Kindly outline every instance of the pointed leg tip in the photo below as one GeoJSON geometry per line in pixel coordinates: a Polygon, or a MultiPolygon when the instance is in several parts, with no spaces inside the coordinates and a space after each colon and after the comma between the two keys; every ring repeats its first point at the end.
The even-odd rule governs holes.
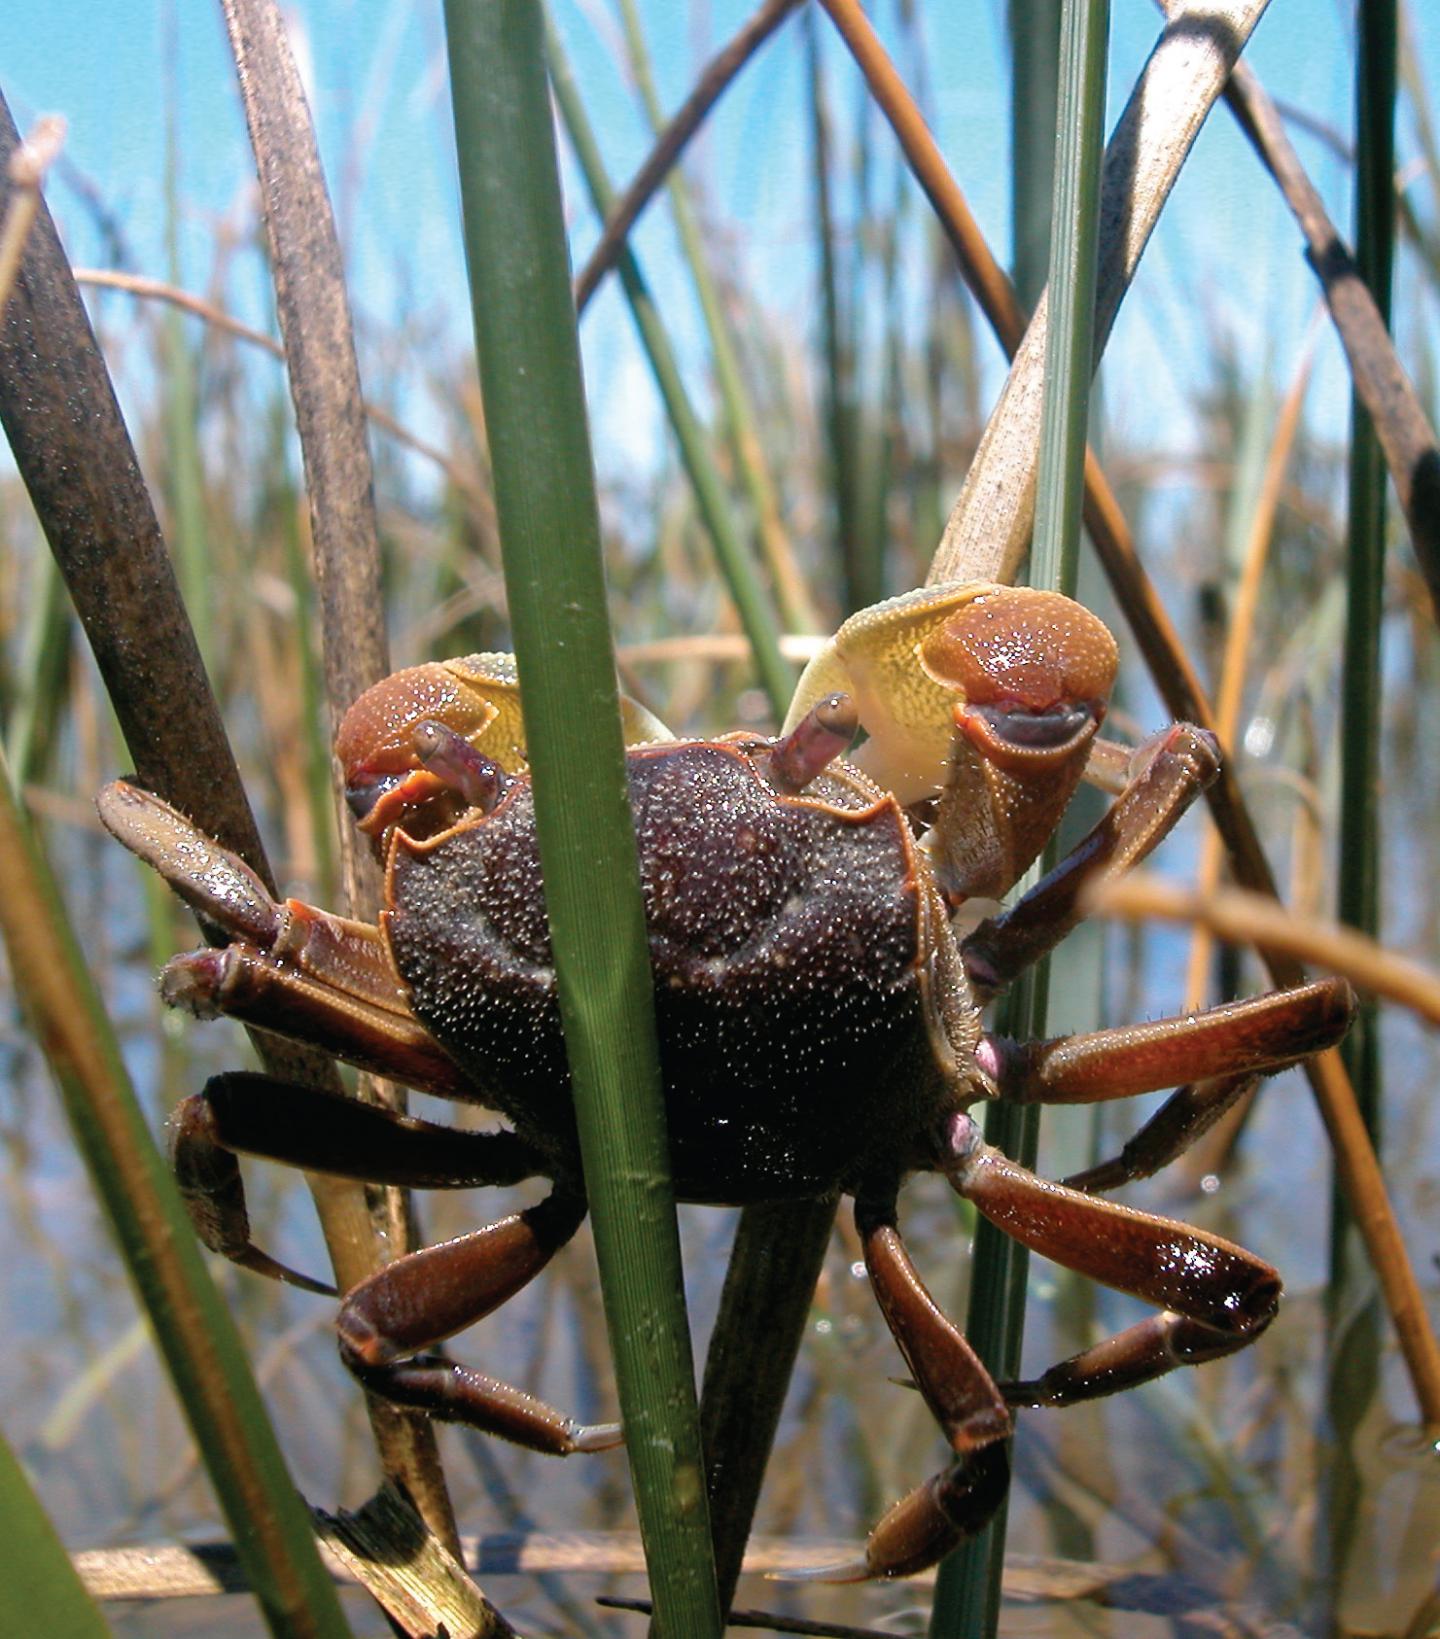
{"type": "Polygon", "coordinates": [[[598,1452],[613,1449],[623,1444],[624,1437],[621,1425],[616,1423],[578,1427],[571,1436],[571,1451],[576,1452],[598,1452]]]}
{"type": "Polygon", "coordinates": [[[825,1566],[788,1568],[775,1570],[766,1573],[767,1580],[786,1582],[809,1582],[841,1585],[858,1583],[870,1580],[876,1575],[866,1560],[861,1559],[825,1566]]]}

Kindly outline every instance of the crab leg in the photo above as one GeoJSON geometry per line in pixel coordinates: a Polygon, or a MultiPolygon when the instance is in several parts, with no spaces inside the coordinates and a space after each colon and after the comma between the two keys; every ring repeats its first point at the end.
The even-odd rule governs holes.
{"type": "MultiPolygon", "coordinates": [[[[967,1114],[951,1116],[943,1153],[936,1161],[955,1189],[1013,1239],[1077,1272],[1167,1310],[1057,1369],[1039,1382],[1052,1384],[1041,1397],[1081,1398],[1106,1393],[1188,1362],[1230,1352],[1254,1340],[1274,1317],[1282,1288],[1278,1274],[1269,1264],[1218,1236],[1043,1180],[984,1143],[967,1114]]],[[[1025,1400],[1030,1386],[1006,1392],[1025,1400]]]]}
{"type": "Polygon", "coordinates": [[[295,1272],[252,1245],[236,1152],[253,1155],[365,1182],[420,1188],[459,1188],[510,1184],[545,1172],[544,1159],[519,1136],[508,1132],[479,1133],[445,1127],[339,1095],[253,1073],[237,1072],[213,1076],[203,1091],[182,1101],[171,1119],[171,1151],[177,1182],[202,1243],[240,1265],[309,1290],[333,1295],[335,1288],[295,1272]]]}
{"type": "Polygon", "coordinates": [[[1134,753],[1130,783],[1090,833],[1036,886],[1007,911],[978,925],[961,945],[966,971],[979,1001],[985,1001],[1052,948],[1081,920],[1080,895],[1094,882],[1121,873],[1139,862],[1164,838],[1219,771],[1219,753],[1213,735],[1180,722],[1152,737],[1134,753]]]}
{"type": "Polygon", "coordinates": [[[445,1420],[462,1422],[548,1455],[607,1449],[621,1442],[618,1425],[581,1426],[533,1397],[451,1360],[419,1352],[478,1321],[523,1288],[575,1232],[587,1210],[583,1196],[558,1189],[539,1204],[456,1240],[423,1249],[391,1263],[348,1293],[338,1317],[341,1360],[367,1388],[387,1399],[445,1420]]]}
{"type": "Polygon", "coordinates": [[[1186,1150],[1264,1076],[1341,1040],[1354,1017],[1355,997],[1345,980],[1329,979],[1177,1018],[1023,1045],[987,1036],[976,1057],[994,1080],[1000,1097],[1015,1102],[1082,1103],[1114,1099],[1173,1085],[1182,1073],[1195,1079],[1181,1088],[1133,1136],[1120,1155],[1066,1180],[1070,1187],[1093,1193],[1153,1174],[1186,1150]]]}
{"type": "Polygon", "coordinates": [[[478,1102],[474,1088],[409,1010],[385,1007],[258,948],[241,943],[176,956],[161,972],[160,993],[171,1006],[183,1006],[201,1018],[223,1015],[320,1047],[355,1066],[444,1097],[478,1102]]]}
{"type": "Polygon", "coordinates": [[[896,1225],[894,1195],[882,1201],[856,1200],[856,1219],[871,1283],[890,1329],[918,1387],[956,1454],[956,1460],[895,1504],[872,1530],[861,1561],[801,1573],[804,1579],[843,1582],[910,1575],[937,1562],[959,1542],[982,1529],[997,1508],[1008,1482],[1007,1440],[1012,1422],[1003,1396],[965,1338],[936,1305],[913,1265],[896,1225]]]}
{"type": "Polygon", "coordinates": [[[1234,1074],[1272,1072],[1341,1040],[1354,1017],[1355,997],[1346,981],[1331,979],[1218,1006],[1198,1013],[1025,1044],[987,1036],[978,1057],[996,1083],[999,1096],[1007,1101],[1067,1104],[1106,1101],[1176,1085],[1178,1081],[1234,1074]]]}
{"type": "Polygon", "coordinates": [[[198,831],[183,815],[153,794],[117,780],[103,789],[96,801],[101,820],[115,837],[153,867],[185,902],[234,940],[253,946],[359,1000],[406,1017],[410,1013],[406,994],[390,963],[378,929],[372,925],[337,916],[296,900],[276,901],[258,876],[240,859],[198,831]]]}
{"type": "Polygon", "coordinates": [[[1151,1317],[1050,1368],[1038,1379],[1000,1385],[1008,1405],[1024,1407],[1060,1407],[1126,1390],[1163,1375],[1178,1367],[1199,1364],[1236,1352],[1250,1344],[1264,1327],[1243,1334],[1228,1334],[1170,1310],[1151,1317]]]}

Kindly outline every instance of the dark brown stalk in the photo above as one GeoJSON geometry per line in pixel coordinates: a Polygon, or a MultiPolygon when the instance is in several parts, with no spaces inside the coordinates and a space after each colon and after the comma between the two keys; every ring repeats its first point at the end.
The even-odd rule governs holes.
{"type": "Polygon", "coordinates": [[[750,19],[703,70],[692,92],[659,136],[650,153],[627,188],[607,214],[599,240],[574,283],[576,313],[581,316],[602,279],[611,270],[634,225],[710,111],[739,72],[796,6],[799,0],[765,0],[750,19]]]}
{"type": "MultiPolygon", "coordinates": [[[[388,670],[371,468],[341,253],[310,116],[280,13],[273,0],[224,0],[224,9],[257,168],[275,279],[277,306],[306,474],[327,694],[334,727],[350,701],[388,670]]],[[[404,1486],[437,1536],[454,1547],[457,1531],[429,1421],[370,1398],[370,1412],[387,1474],[404,1486]]],[[[396,1255],[414,1243],[407,1204],[400,1192],[386,1191],[379,1199],[379,1215],[368,1244],[341,1243],[337,1276],[347,1287],[373,1269],[382,1245],[396,1255]]],[[[344,892],[350,914],[373,918],[381,898],[378,869],[358,846],[337,785],[344,892]]],[[[394,1092],[374,1084],[372,1095],[393,1106],[400,1101],[394,1092]]]]}
{"type": "MultiPolygon", "coordinates": [[[[1332,1051],[1307,1062],[1305,1069],[1335,1153],[1342,1183],[1376,1271],[1427,1424],[1440,1416],[1440,1353],[1352,1088],[1337,1054],[1332,1051]]],[[[1019,308],[1009,281],[989,251],[920,114],[854,0],[822,0],[838,25],[902,144],[957,253],[963,274],[1007,351],[1013,354],[1019,308]]],[[[1168,709],[1177,718],[1214,730],[1214,712],[1138,557],[1125,519],[1092,454],[1087,457],[1084,519],[1104,568],[1168,709]]],[[[1206,795],[1238,885],[1278,900],[1278,889],[1238,785],[1230,757],[1206,795]]],[[[1285,988],[1305,982],[1302,964],[1281,952],[1260,952],[1272,983],[1285,988]]]]}
{"type": "Polygon", "coordinates": [[[1282,193],[1305,237],[1309,259],[1321,286],[1350,366],[1354,389],[1372,418],[1408,526],[1415,555],[1430,594],[1435,618],[1440,622],[1440,444],[1411,381],[1401,365],[1379,309],[1353,258],[1286,134],[1279,112],[1251,69],[1243,63],[1235,68],[1225,99],[1282,193]]]}

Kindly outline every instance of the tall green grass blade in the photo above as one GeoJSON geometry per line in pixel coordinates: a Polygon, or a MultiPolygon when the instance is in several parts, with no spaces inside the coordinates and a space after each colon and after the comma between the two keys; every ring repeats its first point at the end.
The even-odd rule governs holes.
{"type": "Polygon", "coordinates": [[[62,577],[53,559],[47,555],[36,562],[26,603],[28,608],[16,681],[16,699],[8,731],[7,752],[18,788],[22,790],[43,775],[54,742],[58,719],[66,698],[66,680],[71,658],[69,611],[62,577]]]}
{"type": "Polygon", "coordinates": [[[814,224],[812,232],[817,249],[823,361],[822,398],[828,461],[827,486],[831,497],[843,614],[874,603],[853,548],[858,528],[855,451],[856,410],[853,401],[853,335],[837,244],[834,204],[833,134],[816,13],[811,8],[803,15],[809,106],[814,224]]]}
{"type": "MultiPolygon", "coordinates": [[[[754,514],[758,542],[766,560],[776,601],[787,630],[815,630],[814,615],[805,589],[794,569],[788,541],[783,538],[774,484],[762,454],[764,442],[702,233],[684,176],[678,168],[672,171],[667,183],[676,233],[701,307],[726,426],[737,469],[754,514]]],[[[652,128],[659,133],[666,125],[635,0],[620,0],[620,10],[630,67],[652,128]]],[[[777,713],[782,719],[789,700],[789,686],[777,713]]]]}
{"type": "MultiPolygon", "coordinates": [[[[706,1369],[703,1412],[711,1486],[710,1501],[720,1603],[726,1605],[734,1588],[758,1492],[833,1219],[833,1202],[748,1207],[742,1216],[706,1369]],[[752,1318],[759,1311],[768,1316],[763,1348],[758,1349],[752,1318]],[[776,1244],[787,1248],[783,1261],[771,1255],[776,1244]]],[[[739,538],[728,495],[682,385],[668,338],[632,252],[622,251],[616,265],[666,407],[703,517],[750,637],[762,674],[775,717],[782,719],[794,681],[781,657],[766,598],[739,538]]],[[[554,29],[547,34],[552,83],[565,125],[599,214],[606,215],[612,199],[599,151],[554,29]]]]}
{"type": "Polygon", "coordinates": [[[445,10],[474,318],[507,586],[522,687],[547,906],[605,1304],[658,1628],[672,1639],[717,1635],[720,1627],[709,1539],[704,1480],[654,1032],[649,959],[628,801],[589,441],[544,58],[544,27],[540,4],[447,0],[445,10]]]}
{"type": "MultiPolygon", "coordinates": [[[[1387,509],[1387,466],[1373,420],[1356,392],[1352,392],[1345,631],[1341,677],[1340,782],[1337,846],[1337,912],[1340,921],[1378,939],[1380,922],[1380,784],[1382,631],[1387,509]]],[[[1380,1386],[1380,1316],[1375,1283],[1338,1177],[1332,1182],[1330,1260],[1327,1313],[1330,1335],[1327,1390],[1332,1458],[1322,1488],[1320,1559],[1335,1587],[1353,1552],[1364,1490],[1354,1445],[1380,1386]]],[[[1355,258],[1385,328],[1390,329],[1397,206],[1394,183],[1399,21],[1394,0],[1373,0],[1357,12],[1355,258]]],[[[1366,997],[1341,1050],[1362,1119],[1378,1149],[1381,1132],[1382,1074],[1377,1004],[1366,997]]],[[[1338,1627],[1339,1613],[1332,1609],[1327,1620],[1338,1627]]]]}
{"type": "Polygon", "coordinates": [[[43,1633],[50,1639],[105,1639],[110,1631],[99,1609],[82,1584],[61,1541],[7,1441],[0,1434],[0,1516],[6,1523],[0,1535],[0,1631],[16,1634],[43,1633]]]}
{"type": "MultiPolygon", "coordinates": [[[[1073,594],[1077,577],[1087,423],[1094,362],[1094,318],[1109,0],[1066,0],[1062,12],[1049,280],[1050,311],[1031,583],[1073,594]]],[[[1001,1380],[1019,1374],[1028,1252],[984,1222],[977,1226],[974,1277],[967,1326],[968,1337],[992,1373],[1001,1380]]],[[[933,1637],[998,1632],[1005,1517],[1004,1507],[985,1532],[961,1547],[942,1569],[930,1630],[933,1637]]],[[[998,1025],[1001,1033],[1031,1039],[1044,1036],[1049,962],[1041,962],[1019,979],[1005,999],[998,1025]]],[[[1039,1107],[996,1104],[986,1113],[986,1140],[1033,1167],[1038,1146],[1039,1107]]],[[[1026,883],[1050,862],[1052,850],[1026,883]]]]}
{"type": "MultiPolygon", "coordinates": [[[[1378,934],[1380,678],[1388,472],[1373,422],[1357,395],[1353,397],[1350,462],[1346,639],[1343,659],[1337,909],[1341,921],[1373,936],[1378,934]]],[[[1356,261],[1388,330],[1390,325],[1396,212],[1394,129],[1398,65],[1396,8],[1392,0],[1375,0],[1358,12],[1356,261]]],[[[1380,1092],[1374,1005],[1365,1003],[1342,1049],[1368,1129],[1378,1136],[1380,1092]]],[[[1337,1195],[1332,1273],[1339,1274],[1339,1245],[1347,1216],[1337,1195]]]]}
{"type": "MultiPolygon", "coordinates": [[[[795,684],[794,670],[781,654],[778,630],[766,591],[740,532],[722,477],[710,453],[706,435],[686,392],[665,327],[635,256],[627,247],[616,260],[618,272],[718,562],[748,638],[755,663],[776,721],[783,720],[795,684]]],[[[547,51],[557,105],[598,215],[603,219],[615,199],[600,151],[557,35],[547,30],[547,51]]]]}
{"type": "Polygon", "coordinates": [[[321,1562],[306,1511],[287,1470],[232,1319],[211,1280],[172,1176],[152,1141],[105,1013],[50,873],[28,834],[5,767],[0,762],[0,920],[18,990],[43,1042],[75,1137],[115,1232],[132,1279],[140,1293],[249,1578],[272,1633],[289,1638],[349,1634],[333,1585],[321,1562]]]}

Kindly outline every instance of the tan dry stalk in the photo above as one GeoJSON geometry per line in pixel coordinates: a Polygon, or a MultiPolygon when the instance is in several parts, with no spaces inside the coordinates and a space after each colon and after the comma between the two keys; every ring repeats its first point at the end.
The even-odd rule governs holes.
{"type": "Polygon", "coordinates": [[[1097,889],[1089,908],[1093,914],[1129,920],[1156,919],[1191,923],[1208,929],[1215,937],[1289,955],[1297,961],[1334,972],[1350,980],[1358,988],[1409,1008],[1433,1025],[1440,1028],[1440,973],[1400,956],[1365,935],[1335,922],[1296,916],[1267,897],[1234,888],[1211,893],[1179,887],[1147,871],[1112,880],[1097,889]]]}
{"type": "Polygon", "coordinates": [[[65,136],[65,121],[58,116],[45,116],[39,120],[23,143],[12,152],[7,167],[9,180],[14,189],[0,226],[0,319],[19,270],[26,241],[40,209],[41,189],[46,171],[58,155],[65,136]]]}
{"type": "MultiPolygon", "coordinates": [[[[1228,756],[1233,758],[1261,585],[1274,533],[1275,521],[1313,364],[1315,327],[1312,323],[1297,369],[1278,416],[1246,542],[1243,563],[1230,615],[1215,705],[1215,729],[1228,756]]],[[[1204,1006],[1212,948],[1209,931],[1197,924],[1189,955],[1185,994],[1187,1011],[1204,1006]]],[[[1218,832],[1208,829],[1203,840],[1197,874],[1197,892],[1212,893],[1219,883],[1223,850],[1218,832]]]]}
{"type": "MultiPolygon", "coordinates": [[[[138,298],[163,301],[201,319],[207,324],[263,350],[283,362],[284,347],[272,337],[243,323],[211,302],[171,284],[146,276],[105,269],[74,269],[73,274],[77,284],[121,290],[138,298]]],[[[435,446],[414,434],[385,408],[365,400],[363,407],[366,418],[394,439],[440,468],[476,511],[484,525],[493,530],[493,504],[474,473],[461,466],[435,446]]]]}
{"type": "MultiPolygon", "coordinates": [[[[311,118],[280,10],[273,0],[224,0],[223,8],[258,173],[275,281],[277,306],[301,446],[309,503],[327,696],[334,728],[350,702],[388,671],[372,478],[343,263],[311,118]]],[[[385,1249],[397,1256],[415,1243],[405,1193],[386,1189],[372,1218],[362,1186],[332,1178],[312,1184],[340,1286],[346,1289],[375,1269],[385,1249]]],[[[430,1420],[368,1396],[369,1412],[386,1473],[405,1487],[438,1537],[454,1546],[456,1527],[430,1420]]],[[[380,902],[380,873],[349,825],[338,774],[335,781],[345,912],[373,919],[380,902]]],[[[402,1096],[388,1084],[362,1076],[360,1093],[394,1109],[402,1096]]],[[[507,1623],[477,1592],[478,1632],[508,1633],[507,1623]]]]}

